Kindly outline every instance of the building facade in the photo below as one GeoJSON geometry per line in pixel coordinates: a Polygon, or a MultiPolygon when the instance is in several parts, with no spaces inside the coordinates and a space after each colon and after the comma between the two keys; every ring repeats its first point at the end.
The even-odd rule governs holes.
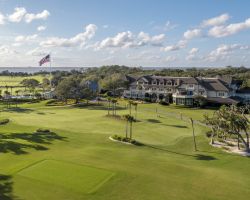
{"type": "Polygon", "coordinates": [[[171,98],[174,104],[192,106],[194,102],[195,97],[201,96],[207,99],[207,101],[223,103],[228,104],[232,104],[237,102],[233,97],[237,97],[238,93],[237,92],[241,85],[241,81],[234,80],[230,77],[226,77],[218,76],[214,78],[192,77],[175,77],[153,76],[149,75],[147,76],[142,76],[133,80],[129,85],[129,89],[125,90],[123,94],[124,98],[139,99],[144,100],[148,98],[153,101],[169,101],[171,98]]]}

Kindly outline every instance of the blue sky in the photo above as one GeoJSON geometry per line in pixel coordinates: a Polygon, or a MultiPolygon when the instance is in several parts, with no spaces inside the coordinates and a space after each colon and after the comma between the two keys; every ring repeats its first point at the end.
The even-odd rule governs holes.
{"type": "Polygon", "coordinates": [[[250,67],[250,15],[249,11],[250,1],[246,0],[153,0],[88,0],[45,0],[41,1],[29,0],[0,0],[0,67],[17,66],[37,66],[38,60],[48,53],[51,53],[53,60],[52,66],[88,67],[115,64],[133,66],[168,67],[221,67],[229,65],[250,67]]]}

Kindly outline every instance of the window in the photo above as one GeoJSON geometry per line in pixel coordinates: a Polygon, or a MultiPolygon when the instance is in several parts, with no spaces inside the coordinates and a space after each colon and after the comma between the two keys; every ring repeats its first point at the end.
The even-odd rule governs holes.
{"type": "Polygon", "coordinates": [[[193,88],[195,86],[193,84],[189,84],[188,86],[189,88],[193,88]]]}
{"type": "Polygon", "coordinates": [[[173,82],[169,81],[168,80],[167,85],[172,85],[172,83],[173,82]]]}
{"type": "Polygon", "coordinates": [[[199,91],[199,95],[204,95],[205,92],[203,91],[199,91]]]}
{"type": "Polygon", "coordinates": [[[155,85],[157,84],[157,81],[153,81],[152,84],[155,85]]]}
{"type": "Polygon", "coordinates": [[[223,97],[224,96],[224,92],[218,92],[218,96],[223,97]]]}

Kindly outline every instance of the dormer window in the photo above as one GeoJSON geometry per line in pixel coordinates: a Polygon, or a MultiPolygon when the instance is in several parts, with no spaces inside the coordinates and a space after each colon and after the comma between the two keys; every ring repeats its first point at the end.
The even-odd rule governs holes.
{"type": "Polygon", "coordinates": [[[153,81],[152,83],[153,85],[157,85],[157,81],[153,81]]]}
{"type": "Polygon", "coordinates": [[[167,85],[172,85],[172,83],[173,82],[169,81],[168,80],[167,85]]]}

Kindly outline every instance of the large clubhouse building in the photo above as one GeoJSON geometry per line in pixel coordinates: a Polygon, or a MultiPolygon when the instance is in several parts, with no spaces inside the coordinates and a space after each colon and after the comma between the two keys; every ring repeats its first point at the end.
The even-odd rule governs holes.
{"type": "Polygon", "coordinates": [[[180,104],[182,105],[193,106],[195,97],[200,96],[204,97],[208,102],[222,104],[235,104],[241,101],[245,103],[250,101],[250,95],[249,91],[245,92],[240,89],[242,82],[243,81],[235,80],[232,77],[218,76],[214,78],[194,77],[173,77],[161,76],[148,75],[137,78],[127,77],[127,80],[130,82],[128,90],[125,90],[123,95],[125,98],[138,99],[149,99],[155,101],[169,101],[170,96],[174,104],[180,104]]]}

